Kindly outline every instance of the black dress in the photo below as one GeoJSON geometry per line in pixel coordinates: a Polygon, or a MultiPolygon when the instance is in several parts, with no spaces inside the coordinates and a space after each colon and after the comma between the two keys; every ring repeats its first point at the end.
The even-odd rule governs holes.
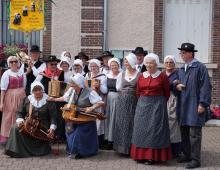
{"type": "MultiPolygon", "coordinates": [[[[11,129],[8,141],[6,145],[5,151],[5,155],[6,154],[12,157],[23,157],[40,156],[49,154],[51,150],[51,148],[48,142],[40,140],[37,139],[27,135],[20,132],[16,125],[14,125],[11,129]]],[[[39,108],[33,107],[32,115],[38,117],[43,126],[47,129],[49,129],[51,123],[52,124],[56,124],[56,117],[57,113],[56,112],[56,108],[55,104],[51,102],[47,102],[46,104],[39,108]]],[[[23,118],[23,120],[27,114],[28,116],[30,102],[28,98],[25,98],[17,113],[17,118],[23,118]]]]}

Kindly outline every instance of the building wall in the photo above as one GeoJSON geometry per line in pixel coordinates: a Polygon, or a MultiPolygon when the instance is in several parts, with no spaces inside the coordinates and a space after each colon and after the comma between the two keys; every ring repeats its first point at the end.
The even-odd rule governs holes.
{"type": "Polygon", "coordinates": [[[81,40],[80,35],[80,21],[81,15],[80,17],[81,9],[81,0],[64,0],[66,1],[58,0],[60,1],[56,1],[56,5],[52,5],[52,34],[51,38],[52,40],[51,53],[60,56],[61,52],[64,51],[68,51],[70,52],[72,56],[74,56],[79,52],[80,48],[80,44],[81,40]]]}
{"type": "Polygon", "coordinates": [[[137,0],[139,1],[129,0],[126,1],[122,0],[108,0],[108,25],[107,29],[108,35],[107,34],[108,40],[108,49],[133,49],[138,46],[142,46],[148,50],[153,51],[154,25],[154,0],[137,0]]]}
{"type": "Polygon", "coordinates": [[[212,59],[214,64],[215,62],[218,66],[218,68],[214,70],[213,71],[212,83],[213,87],[213,94],[212,92],[213,103],[218,104],[220,104],[220,67],[220,30],[220,1],[218,0],[213,0],[213,8],[212,25],[212,59]]]}

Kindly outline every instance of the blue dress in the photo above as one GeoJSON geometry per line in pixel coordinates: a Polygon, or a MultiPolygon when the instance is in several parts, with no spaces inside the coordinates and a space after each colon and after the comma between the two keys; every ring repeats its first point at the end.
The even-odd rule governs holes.
{"type": "MultiPolygon", "coordinates": [[[[67,145],[66,150],[69,155],[75,154],[79,154],[84,157],[86,157],[97,154],[98,150],[98,143],[97,134],[96,121],[91,121],[91,122],[79,124],[75,124],[71,122],[66,122],[66,133],[67,145]]],[[[92,90],[88,89],[89,88],[84,88],[81,93],[79,97],[79,99],[77,94],[74,94],[73,103],[77,102],[77,98],[78,98],[77,106],[82,107],[88,107],[93,105],[90,101],[89,97],[92,90]]],[[[97,98],[97,102],[101,100],[101,97],[96,93],[98,97],[97,98]]],[[[69,93],[69,97],[67,94],[66,96],[68,102],[70,95],[73,93],[69,93]]]]}

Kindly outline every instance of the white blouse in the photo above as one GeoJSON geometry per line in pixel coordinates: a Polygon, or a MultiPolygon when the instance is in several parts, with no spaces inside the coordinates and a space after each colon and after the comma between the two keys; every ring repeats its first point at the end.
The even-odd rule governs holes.
{"type": "Polygon", "coordinates": [[[139,72],[137,70],[136,73],[133,75],[132,76],[128,75],[128,71],[126,69],[125,71],[125,80],[129,82],[135,79],[137,76],[139,72]]]}
{"type": "Polygon", "coordinates": [[[116,79],[116,88],[118,92],[121,88],[122,80],[122,71],[115,77],[113,77],[113,75],[111,71],[107,74],[107,78],[114,79],[116,79]]]}
{"type": "MultiPolygon", "coordinates": [[[[92,90],[89,95],[89,100],[91,104],[102,103],[103,103],[102,99],[98,94],[96,91],[92,90]]],[[[65,93],[63,97],[66,102],[70,102],[68,101],[70,98],[72,94],[73,95],[76,93],[75,92],[75,91],[71,86],[66,93],[65,93]],[[74,94],[73,94],[72,93],[75,93],[74,94]]]]}
{"type": "Polygon", "coordinates": [[[1,90],[7,90],[9,85],[9,78],[10,76],[15,77],[19,77],[23,76],[23,86],[25,89],[26,85],[26,76],[25,74],[20,72],[21,71],[15,72],[11,71],[11,69],[8,69],[8,70],[4,72],[1,78],[1,90]]]}
{"type": "MultiPolygon", "coordinates": [[[[39,66],[41,67],[36,68],[35,66],[32,67],[33,74],[36,78],[38,74],[42,72],[46,69],[46,65],[47,64],[43,63],[39,66]]],[[[22,64],[19,70],[19,72],[24,73],[24,64],[22,64]]],[[[35,62],[33,62],[33,64],[37,63],[35,62]]]]}
{"type": "MultiPolygon", "coordinates": [[[[100,76],[96,78],[94,78],[100,80],[100,89],[101,93],[106,94],[108,92],[107,85],[107,79],[105,75],[101,75],[103,76],[100,76]]],[[[91,77],[89,77],[89,73],[87,73],[85,77],[87,80],[92,79],[93,76],[91,72],[91,77]]],[[[102,74],[104,73],[101,73],[97,74],[97,76],[101,74],[102,74]]]]}

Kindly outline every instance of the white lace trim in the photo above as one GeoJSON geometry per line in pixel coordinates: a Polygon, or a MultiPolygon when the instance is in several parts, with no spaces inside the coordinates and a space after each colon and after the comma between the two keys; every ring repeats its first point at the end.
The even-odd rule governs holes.
{"type": "Polygon", "coordinates": [[[151,74],[147,71],[146,70],[143,74],[144,78],[148,78],[150,76],[153,78],[157,78],[161,73],[162,72],[158,70],[158,71],[153,74],[151,74]]]}
{"type": "Polygon", "coordinates": [[[39,108],[43,106],[47,103],[48,95],[44,93],[42,99],[39,101],[36,100],[34,96],[34,94],[28,96],[28,98],[30,102],[34,107],[39,108]]]}

